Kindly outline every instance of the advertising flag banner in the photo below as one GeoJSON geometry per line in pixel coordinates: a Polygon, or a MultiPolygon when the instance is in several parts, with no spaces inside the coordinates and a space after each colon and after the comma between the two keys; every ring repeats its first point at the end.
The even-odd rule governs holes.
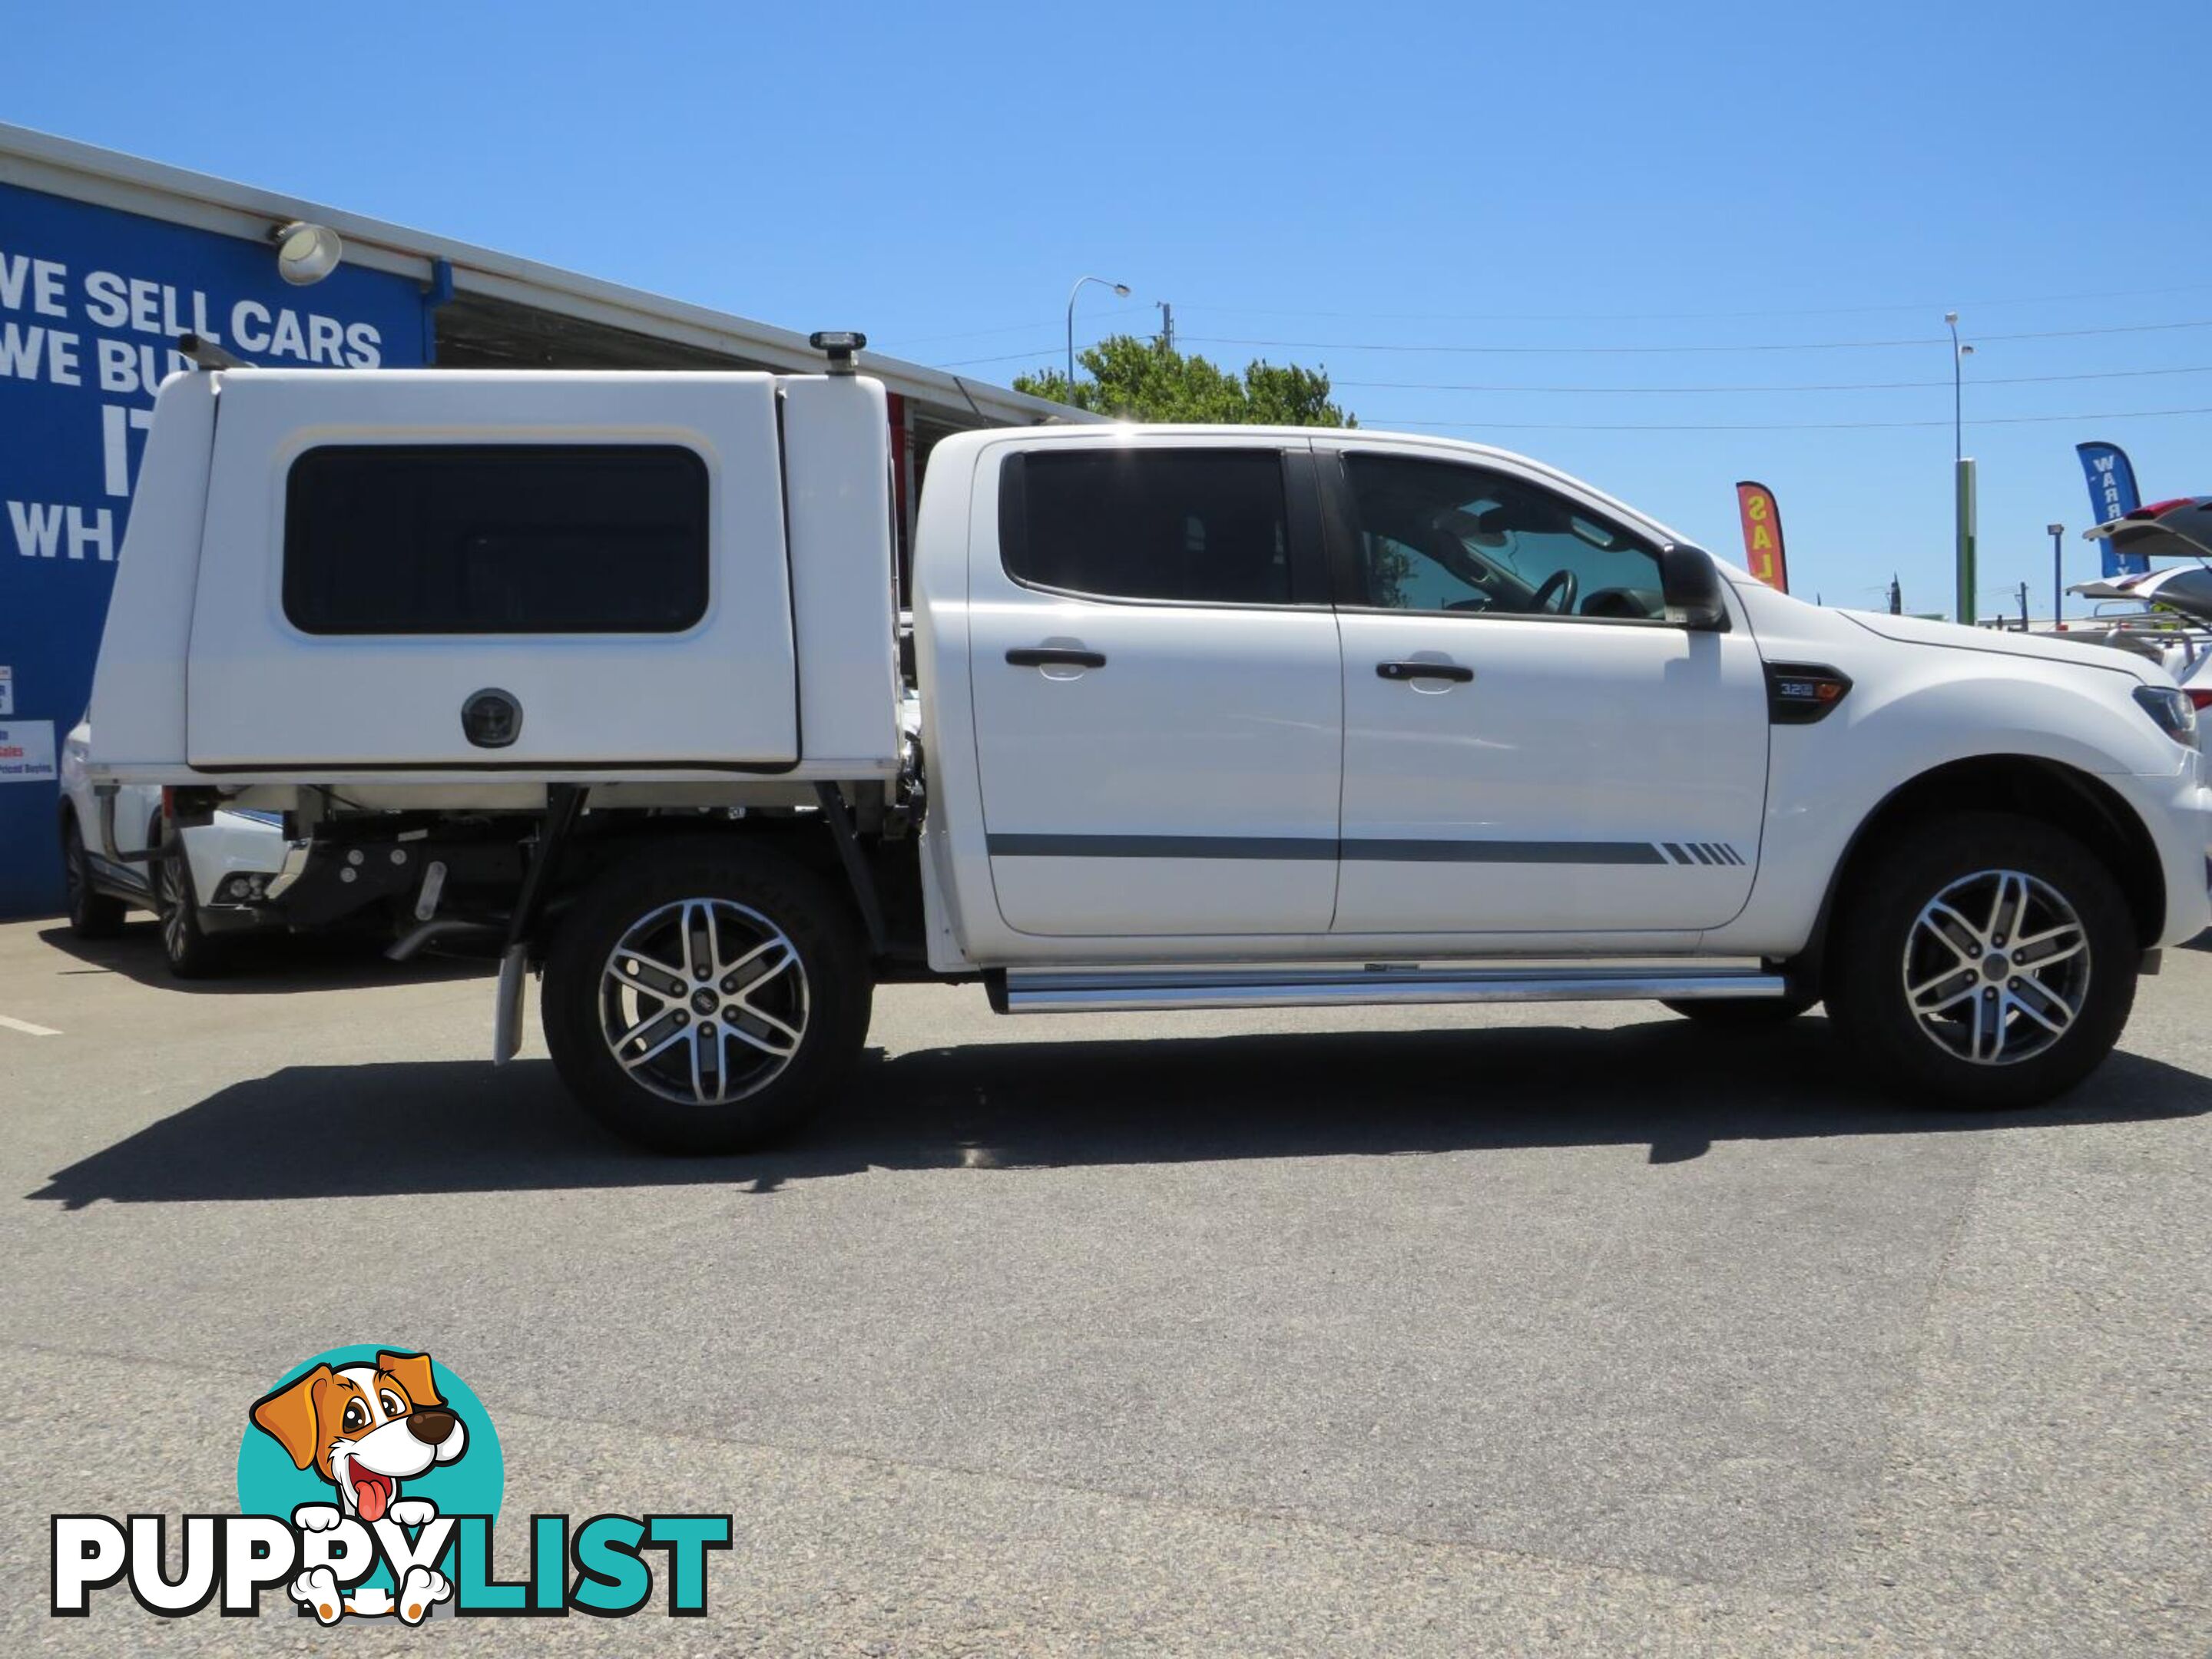
{"type": "MultiPolygon", "coordinates": [[[[2133,511],[2141,504],[2130,461],[2118,446],[2103,441],[2079,443],[2075,447],[2082,465],[2092,502],[2093,523],[2104,524],[2133,511]]],[[[2109,538],[2102,542],[2103,574],[2107,578],[2148,570],[2147,556],[2118,552],[2109,538]]]]}
{"type": "Polygon", "coordinates": [[[1741,480],[1736,485],[1742,535],[1747,567],[1757,578],[1782,592],[1789,591],[1786,562],[1779,512],[1771,491],[1762,483],[1741,480]]]}

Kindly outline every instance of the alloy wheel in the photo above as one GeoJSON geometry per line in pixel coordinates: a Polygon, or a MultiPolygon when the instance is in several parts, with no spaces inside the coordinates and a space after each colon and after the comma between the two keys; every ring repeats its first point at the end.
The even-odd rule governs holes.
{"type": "Polygon", "coordinates": [[[191,893],[183,866],[182,849],[179,847],[176,856],[155,860],[160,923],[165,948],[172,962],[182,960],[191,949],[191,893]]]}
{"type": "Polygon", "coordinates": [[[693,898],[666,904],[647,914],[627,929],[602,966],[599,990],[601,1034],[610,1054],[635,1082],[665,1099],[705,1107],[740,1100],[764,1088],[786,1069],[805,1040],[809,1012],[809,990],[804,962],[789,938],[763,914],[727,899],[693,898]]]}
{"type": "Polygon", "coordinates": [[[2017,870],[1989,870],[1954,880],[1923,907],[1909,931],[1901,968],[1908,1006],[1923,1035],[1957,1058],[1985,1066],[2014,1064],[2045,1052],[2066,1036],[2084,1008],[2092,969],[2087,930],[2068,900],[2047,882],[2017,870]]]}

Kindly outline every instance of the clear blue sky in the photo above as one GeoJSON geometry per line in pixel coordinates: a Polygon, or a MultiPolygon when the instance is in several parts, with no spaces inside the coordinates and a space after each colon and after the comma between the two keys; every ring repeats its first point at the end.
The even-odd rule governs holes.
{"type": "Polygon", "coordinates": [[[1967,450],[1982,459],[1982,609],[2007,608],[2021,578],[2047,610],[2050,520],[2066,522],[2069,581],[2094,573],[2074,441],[2106,436],[2130,449],[2146,496],[2212,492],[2212,413],[2119,419],[2131,411],[2212,409],[2212,7],[2202,1],[1813,6],[1364,4],[890,6],[658,4],[279,6],[203,0],[186,13],[50,5],[12,15],[7,119],[329,203],[797,328],[856,325],[898,354],[999,380],[1059,356],[1067,285],[1090,271],[1132,284],[1132,302],[1088,290],[1079,330],[1152,330],[1153,299],[1174,301],[1181,343],[1238,367],[1253,356],[1324,365],[1365,425],[1426,425],[1550,459],[1737,557],[1732,482],[1756,477],[1778,494],[1799,592],[1875,605],[1893,569],[1917,611],[1949,604],[1950,307],[1978,349],[1966,365],[1967,450]],[[1670,392],[1905,381],[1890,390],[1670,392]]]}

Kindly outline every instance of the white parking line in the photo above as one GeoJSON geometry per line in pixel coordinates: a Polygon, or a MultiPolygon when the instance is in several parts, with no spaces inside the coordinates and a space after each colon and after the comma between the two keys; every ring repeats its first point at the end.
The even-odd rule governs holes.
{"type": "Polygon", "coordinates": [[[62,1035],[60,1031],[51,1028],[4,1016],[0,1016],[0,1026],[30,1036],[41,1037],[62,1035]]]}

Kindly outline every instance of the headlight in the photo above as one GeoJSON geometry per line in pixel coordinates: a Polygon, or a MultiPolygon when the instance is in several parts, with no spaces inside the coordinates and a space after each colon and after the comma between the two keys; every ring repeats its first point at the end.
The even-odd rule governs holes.
{"type": "Polygon", "coordinates": [[[2198,745],[2197,709],[2191,697],[2179,688],[2143,685],[2135,689],[2134,698],[2151,718],[2172,739],[2193,748],[2198,745]]]}

